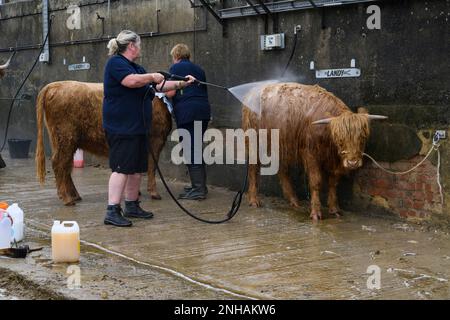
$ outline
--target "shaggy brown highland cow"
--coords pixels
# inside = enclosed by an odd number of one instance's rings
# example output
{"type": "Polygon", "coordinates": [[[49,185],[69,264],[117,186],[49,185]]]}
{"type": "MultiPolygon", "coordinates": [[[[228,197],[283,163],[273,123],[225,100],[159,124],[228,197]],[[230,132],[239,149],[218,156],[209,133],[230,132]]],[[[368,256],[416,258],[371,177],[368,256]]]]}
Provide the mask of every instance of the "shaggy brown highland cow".
{"type": "MultiPolygon", "coordinates": [[[[328,207],[331,214],[339,215],[339,210],[336,189],[341,176],[362,166],[362,159],[366,141],[369,135],[369,120],[387,118],[383,116],[370,115],[366,113],[354,113],[338,98],[331,93],[316,85],[312,86],[295,83],[278,83],[266,86],[261,92],[261,112],[260,116],[244,106],[242,118],[242,126],[244,130],[251,128],[257,129],[279,129],[280,163],[279,177],[284,196],[293,207],[299,207],[299,202],[289,176],[289,167],[299,165],[303,166],[308,177],[311,196],[311,218],[317,220],[322,218],[321,204],[319,194],[323,179],[328,177],[328,207]]],[[[248,198],[251,206],[261,206],[258,196],[258,184],[259,164],[249,166],[249,183],[248,198]]],[[[267,137],[270,144],[270,130],[267,137]]]]}
{"type": "MultiPolygon", "coordinates": [[[[36,105],[38,133],[37,137],[36,162],[37,173],[40,183],[44,183],[46,174],[43,133],[44,116],[52,147],[52,165],[55,176],[58,195],[65,205],[72,205],[81,198],[75,187],[71,177],[74,154],[78,147],[97,156],[108,157],[108,148],[102,124],[103,83],[88,83],[72,81],[61,81],[48,84],[39,93],[36,105]]],[[[151,147],[157,160],[165,143],[172,126],[171,116],[165,105],[158,97],[153,100],[152,122],[150,136],[151,147]]],[[[155,163],[150,155],[149,161],[147,189],[153,199],[161,199],[156,189],[155,170],[155,163]]]]}

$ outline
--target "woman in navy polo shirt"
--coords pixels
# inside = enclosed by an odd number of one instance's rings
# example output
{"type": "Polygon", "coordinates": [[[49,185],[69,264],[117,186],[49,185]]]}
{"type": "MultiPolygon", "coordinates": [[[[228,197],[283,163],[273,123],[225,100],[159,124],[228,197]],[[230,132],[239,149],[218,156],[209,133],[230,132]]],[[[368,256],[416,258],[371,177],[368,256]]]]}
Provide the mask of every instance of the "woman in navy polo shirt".
{"type": "MultiPolygon", "coordinates": [[[[185,187],[185,192],[179,195],[179,199],[196,200],[205,199],[208,191],[206,185],[206,171],[202,153],[203,136],[208,126],[211,116],[211,112],[206,85],[195,84],[185,89],[181,89],[165,93],[169,97],[173,97],[173,101],[175,120],[178,128],[187,130],[190,134],[191,140],[191,159],[184,159],[191,161],[187,165],[191,182],[191,186],[185,187]],[[201,130],[201,136],[195,137],[195,128],[196,124],[201,130]],[[196,144],[201,146],[195,149],[196,144]]],[[[170,73],[182,76],[191,75],[201,81],[206,81],[205,73],[202,68],[190,61],[190,51],[187,45],[183,44],[177,44],[171,51],[172,58],[174,63],[170,69],[170,73]]]]}
{"type": "Polygon", "coordinates": [[[115,38],[111,40],[108,44],[110,58],[105,66],[104,79],[103,125],[109,147],[109,161],[112,172],[109,182],[108,206],[104,223],[121,227],[128,227],[133,224],[127,218],[138,218],[149,219],[153,217],[153,213],[143,210],[140,206],[138,196],[142,174],[147,171],[148,163],[148,134],[151,123],[152,107],[152,101],[154,97],[154,90],[163,91],[182,89],[194,82],[196,78],[189,76],[189,82],[179,81],[164,81],[164,77],[158,73],[147,73],[145,69],[134,62],[140,57],[141,49],[140,37],[134,32],[125,29],[115,38]],[[123,214],[120,205],[123,193],[125,197],[125,210],[123,214]],[[145,104],[142,102],[145,97],[145,104]]]}

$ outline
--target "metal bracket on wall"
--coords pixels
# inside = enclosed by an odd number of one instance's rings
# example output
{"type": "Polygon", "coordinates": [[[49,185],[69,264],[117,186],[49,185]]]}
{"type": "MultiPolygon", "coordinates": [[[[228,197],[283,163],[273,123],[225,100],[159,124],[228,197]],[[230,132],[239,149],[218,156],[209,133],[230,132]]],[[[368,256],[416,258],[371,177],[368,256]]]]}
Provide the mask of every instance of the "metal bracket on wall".
{"type": "MultiPolygon", "coordinates": [[[[214,18],[222,25],[224,24],[223,20],[216,12],[212,7],[208,0],[199,0],[203,7],[205,7],[214,18]]],[[[191,3],[192,5],[192,2],[191,3]]]]}
{"type": "Polygon", "coordinates": [[[97,20],[101,20],[102,28],[102,33],[100,37],[103,37],[105,33],[105,29],[104,24],[105,17],[100,16],[98,12],[96,12],[97,18],[97,20]]]}
{"type": "MultiPolygon", "coordinates": [[[[202,7],[205,7],[212,16],[221,24],[222,28],[222,33],[223,37],[226,37],[227,35],[227,30],[225,21],[224,21],[212,7],[211,2],[210,4],[209,0],[199,0],[200,4],[201,2],[202,7]]],[[[190,4],[195,6],[195,4],[190,0],[188,0],[192,3],[190,4]]]]}
{"type": "Polygon", "coordinates": [[[257,8],[251,1],[252,0],[246,0],[246,1],[259,16],[263,15],[262,14],[257,8]]]}
{"type": "Polygon", "coordinates": [[[272,20],[272,32],[275,33],[279,33],[279,27],[278,14],[271,11],[267,5],[261,0],[257,0],[257,1],[259,5],[263,10],[265,14],[265,32],[267,35],[268,31],[268,18],[269,16],[272,20]]]}
{"type": "Polygon", "coordinates": [[[285,0],[265,2],[261,0],[257,0],[258,4],[254,5],[257,11],[251,6],[237,6],[218,10],[218,17],[224,20],[232,18],[236,18],[256,15],[263,11],[263,14],[272,15],[276,13],[300,10],[323,8],[334,6],[339,6],[351,4],[380,1],[381,0],[285,0]]]}
{"type": "Polygon", "coordinates": [[[272,12],[271,11],[265,4],[262,0],[257,0],[257,1],[266,13],[270,16],[272,16],[272,12]]]}
{"type": "MultiPolygon", "coordinates": [[[[251,0],[245,0],[248,4],[264,21],[265,30],[265,34],[269,34],[268,23],[268,16],[274,18],[271,12],[263,2],[258,0],[259,6],[255,5],[251,0]],[[262,8],[263,10],[260,9],[262,8]]],[[[278,31],[277,25],[277,21],[274,21],[273,33],[277,33],[278,31]]]]}
{"type": "Polygon", "coordinates": [[[313,7],[313,8],[317,8],[317,6],[313,0],[309,0],[309,1],[313,7]]]}

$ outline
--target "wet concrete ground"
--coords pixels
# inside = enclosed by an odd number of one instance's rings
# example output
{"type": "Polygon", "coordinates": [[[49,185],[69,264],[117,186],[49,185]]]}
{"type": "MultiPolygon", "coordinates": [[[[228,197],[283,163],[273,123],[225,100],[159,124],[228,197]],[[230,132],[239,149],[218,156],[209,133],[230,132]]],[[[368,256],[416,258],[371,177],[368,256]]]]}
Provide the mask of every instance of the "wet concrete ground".
{"type": "MultiPolygon", "coordinates": [[[[15,272],[34,283],[33,287],[49,294],[48,298],[101,299],[247,299],[450,299],[450,237],[447,231],[433,230],[399,221],[369,217],[364,213],[346,213],[342,219],[328,218],[316,225],[310,221],[306,202],[301,210],[293,210],[281,199],[263,198],[264,208],[249,208],[245,202],[235,219],[223,225],[207,225],[193,220],[178,209],[159,183],[162,201],[151,200],[144,194],[142,206],[153,211],[156,217],[150,221],[134,221],[134,228],[121,229],[103,225],[109,170],[91,167],[74,170],[74,181],[84,201],[73,207],[64,207],[57,197],[52,173],[48,174],[46,186],[40,187],[35,178],[33,159],[7,161],[8,167],[0,171],[0,201],[19,202],[26,214],[27,241],[33,245],[45,245],[44,251],[34,253],[25,260],[0,259],[0,268],[15,272]],[[82,258],[79,264],[81,275],[81,288],[73,291],[67,288],[67,265],[54,265],[50,259],[50,230],[53,220],[76,220],[81,228],[82,258]],[[370,289],[366,285],[369,277],[367,270],[371,266],[380,267],[380,290],[370,289]]],[[[208,200],[185,204],[209,219],[222,218],[235,194],[224,189],[211,187],[208,200]]],[[[170,183],[176,193],[180,192],[184,184],[173,180],[170,183]]],[[[8,282],[0,276],[0,289],[9,290],[8,282]]]]}

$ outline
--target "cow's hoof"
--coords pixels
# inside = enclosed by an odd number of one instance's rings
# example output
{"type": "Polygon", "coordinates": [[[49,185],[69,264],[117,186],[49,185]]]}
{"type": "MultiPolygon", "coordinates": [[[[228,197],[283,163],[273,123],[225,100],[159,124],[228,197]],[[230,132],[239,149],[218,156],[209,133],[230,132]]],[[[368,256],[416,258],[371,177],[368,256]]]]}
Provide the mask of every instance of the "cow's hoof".
{"type": "Polygon", "coordinates": [[[68,206],[73,206],[77,203],[76,202],[75,200],[71,200],[63,203],[65,204],[63,205],[68,206]]]}
{"type": "Polygon", "coordinates": [[[155,193],[157,194],[150,194],[151,198],[151,199],[156,200],[161,200],[162,198],[159,194],[155,193]]]}
{"type": "Polygon", "coordinates": [[[249,206],[257,208],[262,206],[262,204],[260,200],[258,199],[253,199],[249,200],[249,206]]]}
{"type": "Polygon", "coordinates": [[[329,214],[335,216],[336,218],[340,218],[342,215],[339,209],[337,208],[333,208],[335,209],[330,209],[329,212],[329,214]]]}
{"type": "Polygon", "coordinates": [[[74,202],[78,202],[82,201],[82,198],[80,196],[76,196],[78,197],[74,198],[74,202]]]}
{"type": "Polygon", "coordinates": [[[314,223],[315,222],[319,222],[317,221],[322,220],[322,214],[319,210],[319,212],[312,212],[310,215],[310,216],[314,223]]]}
{"type": "Polygon", "coordinates": [[[290,201],[290,205],[295,208],[299,208],[300,207],[300,203],[298,199],[291,199],[290,201]]]}

